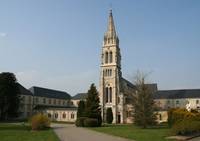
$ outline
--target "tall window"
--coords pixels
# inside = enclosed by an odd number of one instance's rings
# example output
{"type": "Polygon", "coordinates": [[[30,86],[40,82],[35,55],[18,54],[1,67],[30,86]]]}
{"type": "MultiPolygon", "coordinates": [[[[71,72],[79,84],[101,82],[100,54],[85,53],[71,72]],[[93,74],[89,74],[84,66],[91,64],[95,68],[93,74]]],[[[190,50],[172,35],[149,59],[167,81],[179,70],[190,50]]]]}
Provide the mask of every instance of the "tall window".
{"type": "Polygon", "coordinates": [[[74,119],[74,113],[71,114],[71,119],[74,119]]]}
{"type": "Polygon", "coordinates": [[[51,113],[48,113],[48,118],[51,118],[51,113]]]}
{"type": "Polygon", "coordinates": [[[49,99],[49,104],[51,104],[51,99],[49,99]]]}
{"type": "Polygon", "coordinates": [[[106,86],[106,104],[108,101],[108,95],[109,91],[108,93],[108,88],[106,86]]]}
{"type": "Polygon", "coordinates": [[[46,100],[47,99],[43,98],[43,103],[46,104],[46,100]]]}
{"type": "Polygon", "coordinates": [[[110,98],[109,97],[111,103],[112,101],[112,88],[110,86],[109,91],[109,96],[110,98]]]}
{"type": "Polygon", "coordinates": [[[54,116],[57,120],[58,117],[58,113],[55,113],[54,116]]]}
{"type": "Polygon", "coordinates": [[[65,119],[66,118],[66,114],[64,112],[63,114],[63,118],[65,119]]]}
{"type": "Polygon", "coordinates": [[[106,52],[105,57],[105,62],[107,65],[108,61],[108,52],[106,52]]]}
{"type": "Polygon", "coordinates": [[[113,53],[111,51],[109,57],[110,55],[109,59],[111,60],[109,60],[111,64],[113,60],[113,53]]]}

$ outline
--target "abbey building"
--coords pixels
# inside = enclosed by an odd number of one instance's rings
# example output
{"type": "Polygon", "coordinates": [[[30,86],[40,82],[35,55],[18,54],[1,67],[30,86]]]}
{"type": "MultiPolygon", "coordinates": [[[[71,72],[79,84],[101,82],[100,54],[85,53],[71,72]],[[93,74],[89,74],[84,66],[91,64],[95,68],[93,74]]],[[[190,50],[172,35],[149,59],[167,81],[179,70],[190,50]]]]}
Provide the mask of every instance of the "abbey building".
{"type": "MultiPolygon", "coordinates": [[[[100,76],[99,87],[99,96],[102,115],[103,122],[105,121],[107,108],[112,108],[113,116],[113,123],[131,123],[135,121],[133,119],[134,109],[132,105],[133,97],[132,97],[135,90],[135,86],[127,80],[122,77],[121,66],[121,55],[120,51],[119,40],[115,27],[113,18],[112,11],[110,11],[108,21],[108,26],[103,39],[103,44],[101,54],[100,76]]],[[[75,122],[77,117],[77,108],[80,100],[86,100],[88,94],[84,93],[80,93],[72,97],[71,95],[66,92],[44,88],[34,86],[29,89],[24,88],[22,85],[18,84],[19,86],[21,99],[19,112],[21,119],[28,118],[34,114],[38,112],[42,113],[47,115],[51,120],[56,121],[75,122]]],[[[196,109],[200,111],[200,89],[193,89],[171,90],[157,90],[157,84],[146,84],[155,92],[154,97],[155,102],[159,108],[159,115],[158,122],[167,122],[167,110],[171,108],[179,108],[196,109]]]]}

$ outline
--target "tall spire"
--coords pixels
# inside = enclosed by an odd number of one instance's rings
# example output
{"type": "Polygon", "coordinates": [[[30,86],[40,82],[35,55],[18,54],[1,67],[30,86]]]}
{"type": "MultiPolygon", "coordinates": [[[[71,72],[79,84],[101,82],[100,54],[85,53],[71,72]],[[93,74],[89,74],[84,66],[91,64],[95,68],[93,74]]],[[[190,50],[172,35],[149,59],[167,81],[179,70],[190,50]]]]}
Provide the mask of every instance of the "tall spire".
{"type": "Polygon", "coordinates": [[[109,13],[108,26],[106,34],[107,37],[116,37],[116,33],[115,28],[114,21],[112,13],[112,11],[111,9],[109,13]]]}

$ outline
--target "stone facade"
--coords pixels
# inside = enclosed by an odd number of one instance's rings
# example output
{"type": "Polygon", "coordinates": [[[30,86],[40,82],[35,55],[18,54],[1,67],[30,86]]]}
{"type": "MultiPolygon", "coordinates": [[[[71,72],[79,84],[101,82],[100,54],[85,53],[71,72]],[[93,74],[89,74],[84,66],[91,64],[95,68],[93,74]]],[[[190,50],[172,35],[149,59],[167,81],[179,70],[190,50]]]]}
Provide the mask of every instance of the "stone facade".
{"type": "Polygon", "coordinates": [[[155,103],[159,109],[158,114],[158,121],[161,122],[166,122],[168,117],[167,116],[167,111],[172,108],[184,108],[188,110],[194,109],[200,111],[200,89],[183,89],[181,90],[166,90],[156,91],[154,99],[155,103]]]}

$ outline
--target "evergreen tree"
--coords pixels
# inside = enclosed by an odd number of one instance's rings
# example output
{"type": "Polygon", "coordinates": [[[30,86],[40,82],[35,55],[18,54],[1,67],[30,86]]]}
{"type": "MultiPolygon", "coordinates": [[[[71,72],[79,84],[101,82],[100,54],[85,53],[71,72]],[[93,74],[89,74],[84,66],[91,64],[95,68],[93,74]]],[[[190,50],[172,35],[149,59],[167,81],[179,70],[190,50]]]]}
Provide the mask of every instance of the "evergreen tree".
{"type": "Polygon", "coordinates": [[[113,119],[113,115],[112,108],[107,108],[106,115],[106,122],[110,124],[112,123],[113,119]]]}
{"type": "Polygon", "coordinates": [[[100,103],[98,93],[96,88],[94,84],[91,84],[90,89],[89,89],[87,94],[88,94],[86,101],[86,109],[85,111],[86,117],[90,118],[94,118],[98,120],[99,127],[101,125],[102,121],[101,115],[101,111],[99,103],[100,103]]]}
{"type": "Polygon", "coordinates": [[[152,125],[156,123],[155,105],[154,102],[153,97],[153,93],[154,91],[148,86],[150,85],[145,84],[145,76],[142,74],[138,74],[136,77],[136,91],[134,95],[134,99],[133,103],[134,109],[134,122],[135,124],[140,126],[144,128],[145,128],[149,125],[152,125]]]}
{"type": "Polygon", "coordinates": [[[81,100],[78,105],[77,118],[84,117],[85,115],[85,101],[83,100],[81,100]]]}
{"type": "Polygon", "coordinates": [[[9,118],[12,118],[17,117],[18,113],[19,104],[20,100],[19,93],[19,89],[17,81],[15,75],[13,73],[5,72],[4,73],[0,73],[0,118],[1,120],[5,120],[9,118]]]}

